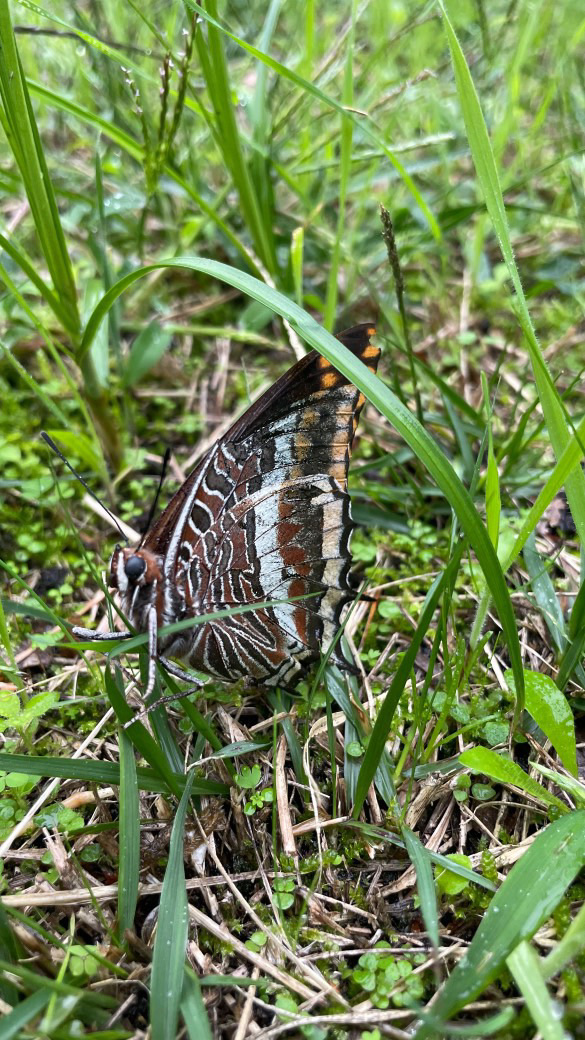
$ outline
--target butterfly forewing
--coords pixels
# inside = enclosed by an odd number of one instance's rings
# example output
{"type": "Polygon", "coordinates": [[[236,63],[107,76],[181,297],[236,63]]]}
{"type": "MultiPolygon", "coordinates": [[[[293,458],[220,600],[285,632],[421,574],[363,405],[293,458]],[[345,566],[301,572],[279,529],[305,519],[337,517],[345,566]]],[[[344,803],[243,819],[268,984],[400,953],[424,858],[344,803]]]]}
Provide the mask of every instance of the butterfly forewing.
{"type": "MultiPolygon", "coordinates": [[[[159,640],[159,651],[185,659],[194,668],[227,680],[244,678],[270,685],[287,684],[327,647],[338,628],[342,607],[351,596],[349,542],[352,528],[347,478],[352,441],[364,396],[325,359],[313,351],[286,373],[236,422],[199,463],[144,541],[144,549],[161,561],[164,574],[157,600],[158,626],[235,606],[272,601],[270,606],[196,626],[178,636],[159,640]]],[[[365,324],[338,336],[374,372],[380,353],[369,341],[375,329],[365,324]]]]}

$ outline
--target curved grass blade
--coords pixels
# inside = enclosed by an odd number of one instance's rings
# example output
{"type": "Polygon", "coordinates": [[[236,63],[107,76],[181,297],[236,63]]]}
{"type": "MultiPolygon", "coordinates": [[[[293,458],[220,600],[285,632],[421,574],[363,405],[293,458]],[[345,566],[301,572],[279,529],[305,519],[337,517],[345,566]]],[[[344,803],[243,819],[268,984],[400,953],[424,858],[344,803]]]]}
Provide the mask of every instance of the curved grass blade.
{"type": "Polygon", "coordinates": [[[426,849],[416,834],[408,827],[403,825],[401,831],[405,846],[412,864],[416,870],[417,886],[421,911],[430,941],[436,950],[439,945],[439,930],[436,891],[430,857],[426,849]]]}
{"type": "Polygon", "coordinates": [[[181,257],[162,261],[142,267],[121,279],[106,293],[90,317],[83,338],[81,352],[87,351],[109,309],[126,288],[151,271],[167,267],[185,267],[224,281],[260,302],[289,321],[303,339],[325,356],[341,372],[355,384],[401,434],[432,475],[452,507],[477,557],[493,596],[503,629],[516,682],[517,712],[523,708],[523,676],[519,641],[510,597],[496,553],[470,496],[447,459],[429,434],[389,388],[345,347],[324,329],[308,314],[281,293],[244,272],[236,270],[220,262],[192,257],[181,257]]]}
{"type": "Polygon", "coordinates": [[[184,981],[186,944],[188,931],[188,907],[185,880],[183,845],[185,819],[190,798],[193,775],[192,771],[188,778],[177,811],[171,834],[168,863],[162,889],[153,956],[150,999],[150,1023],[153,1037],[157,1040],[175,1040],[184,981]]]}
{"type": "Polygon", "coordinates": [[[523,939],[529,939],[551,914],[585,862],[585,811],[579,810],[554,822],[538,834],[533,843],[511,870],[503,885],[497,891],[464,957],[456,966],[432,1005],[433,1024],[423,1023],[416,1032],[414,1040],[423,1040],[436,1032],[436,1023],[451,1017],[473,1000],[499,975],[507,958],[523,939]]]}
{"type": "MultiPolygon", "coordinates": [[[[120,768],[114,763],[91,760],[36,756],[0,752],[0,769],[7,772],[16,772],[35,776],[78,780],[101,785],[116,786],[120,784],[120,768]]],[[[141,790],[156,793],[173,793],[167,782],[161,780],[156,771],[141,767],[137,767],[137,783],[141,790]]],[[[198,779],[193,784],[193,794],[229,796],[229,786],[219,781],[198,779]]],[[[183,790],[184,776],[174,774],[174,788],[179,791],[183,790]]]]}

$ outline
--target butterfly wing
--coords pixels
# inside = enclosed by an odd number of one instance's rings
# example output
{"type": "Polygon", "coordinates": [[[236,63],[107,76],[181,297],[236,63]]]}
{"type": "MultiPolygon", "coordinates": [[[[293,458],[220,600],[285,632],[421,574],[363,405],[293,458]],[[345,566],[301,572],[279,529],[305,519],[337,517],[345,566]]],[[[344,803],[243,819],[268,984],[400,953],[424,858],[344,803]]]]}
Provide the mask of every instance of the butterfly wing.
{"type": "MultiPolygon", "coordinates": [[[[302,602],[273,602],[268,606],[194,627],[164,651],[185,658],[193,667],[230,681],[242,677],[270,685],[287,684],[333,640],[344,604],[351,598],[349,542],[352,528],[347,478],[351,446],[364,396],[322,356],[313,351],[291,368],[240,418],[201,461],[171,501],[144,544],[164,559],[166,597],[175,596],[167,617],[192,617],[228,607],[306,597],[302,602]]],[[[369,342],[374,327],[362,324],[337,337],[375,372],[380,351],[369,342]]]]}

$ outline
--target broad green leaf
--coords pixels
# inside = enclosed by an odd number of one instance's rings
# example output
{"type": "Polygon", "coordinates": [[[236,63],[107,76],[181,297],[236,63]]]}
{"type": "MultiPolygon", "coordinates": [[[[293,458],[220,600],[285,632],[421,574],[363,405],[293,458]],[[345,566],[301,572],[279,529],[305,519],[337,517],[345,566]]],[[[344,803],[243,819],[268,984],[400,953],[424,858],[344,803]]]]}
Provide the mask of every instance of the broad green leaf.
{"type": "MultiPolygon", "coordinates": [[[[460,894],[468,886],[469,882],[449,869],[444,867],[440,868],[436,867],[435,872],[436,881],[438,889],[448,897],[460,894]]],[[[471,860],[466,854],[455,853],[451,854],[447,854],[446,859],[452,863],[464,866],[471,869],[471,860]]]]}
{"type": "MultiPolygon", "coordinates": [[[[524,670],[526,703],[526,709],[540,728],[551,742],[565,768],[575,777],[577,776],[576,743],[574,718],[568,700],[550,677],[537,672],[524,670]]],[[[506,673],[506,679],[512,688],[514,679],[511,673],[506,673]]]]}
{"type": "Polygon", "coordinates": [[[537,835],[534,841],[514,867],[491,901],[468,949],[440,990],[432,1006],[433,1024],[424,1022],[415,1033],[415,1040],[422,1040],[436,1033],[436,1023],[449,1019],[480,994],[500,973],[506,960],[522,940],[530,939],[551,914],[585,862],[585,811],[579,810],[558,819],[537,835]]]}
{"type": "Polygon", "coordinates": [[[521,767],[507,758],[481,746],[459,754],[459,760],[462,765],[476,773],[484,774],[501,783],[513,785],[546,804],[552,805],[564,813],[568,812],[568,806],[526,774],[521,767]]]}

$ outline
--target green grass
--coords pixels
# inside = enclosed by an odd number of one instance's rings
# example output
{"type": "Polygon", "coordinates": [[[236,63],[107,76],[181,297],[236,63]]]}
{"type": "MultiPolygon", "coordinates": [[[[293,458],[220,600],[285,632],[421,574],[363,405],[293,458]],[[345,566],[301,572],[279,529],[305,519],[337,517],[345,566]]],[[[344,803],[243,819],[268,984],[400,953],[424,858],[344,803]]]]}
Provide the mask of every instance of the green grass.
{"type": "MultiPolygon", "coordinates": [[[[0,859],[0,997],[4,1003],[3,1036],[133,1035],[151,1025],[152,1037],[286,1035],[318,1040],[381,1036],[387,1022],[399,1036],[468,1035],[557,1038],[578,1031],[583,1011],[583,888],[585,795],[578,754],[585,700],[585,600],[579,574],[585,541],[583,289],[585,89],[579,63],[585,24],[577,4],[485,3],[255,4],[13,5],[0,0],[0,194],[4,217],[0,261],[0,733],[0,859]],[[145,521],[166,447],[174,460],[165,495],[227,420],[290,365],[305,346],[317,348],[361,388],[370,402],[361,424],[350,480],[358,531],[352,547],[368,595],[349,612],[343,638],[361,666],[358,679],[324,664],[292,694],[208,683],[199,695],[161,706],[129,727],[147,674],[144,636],[105,655],[70,638],[68,625],[92,623],[114,609],[101,574],[116,537],[38,435],[45,429],[109,508],[137,531],[145,521]],[[375,319],[384,353],[377,379],[331,336],[333,330],[375,319]],[[550,521],[563,488],[575,529],[550,521]]],[[[180,686],[160,671],[156,691],[173,696],[180,686]]]]}

